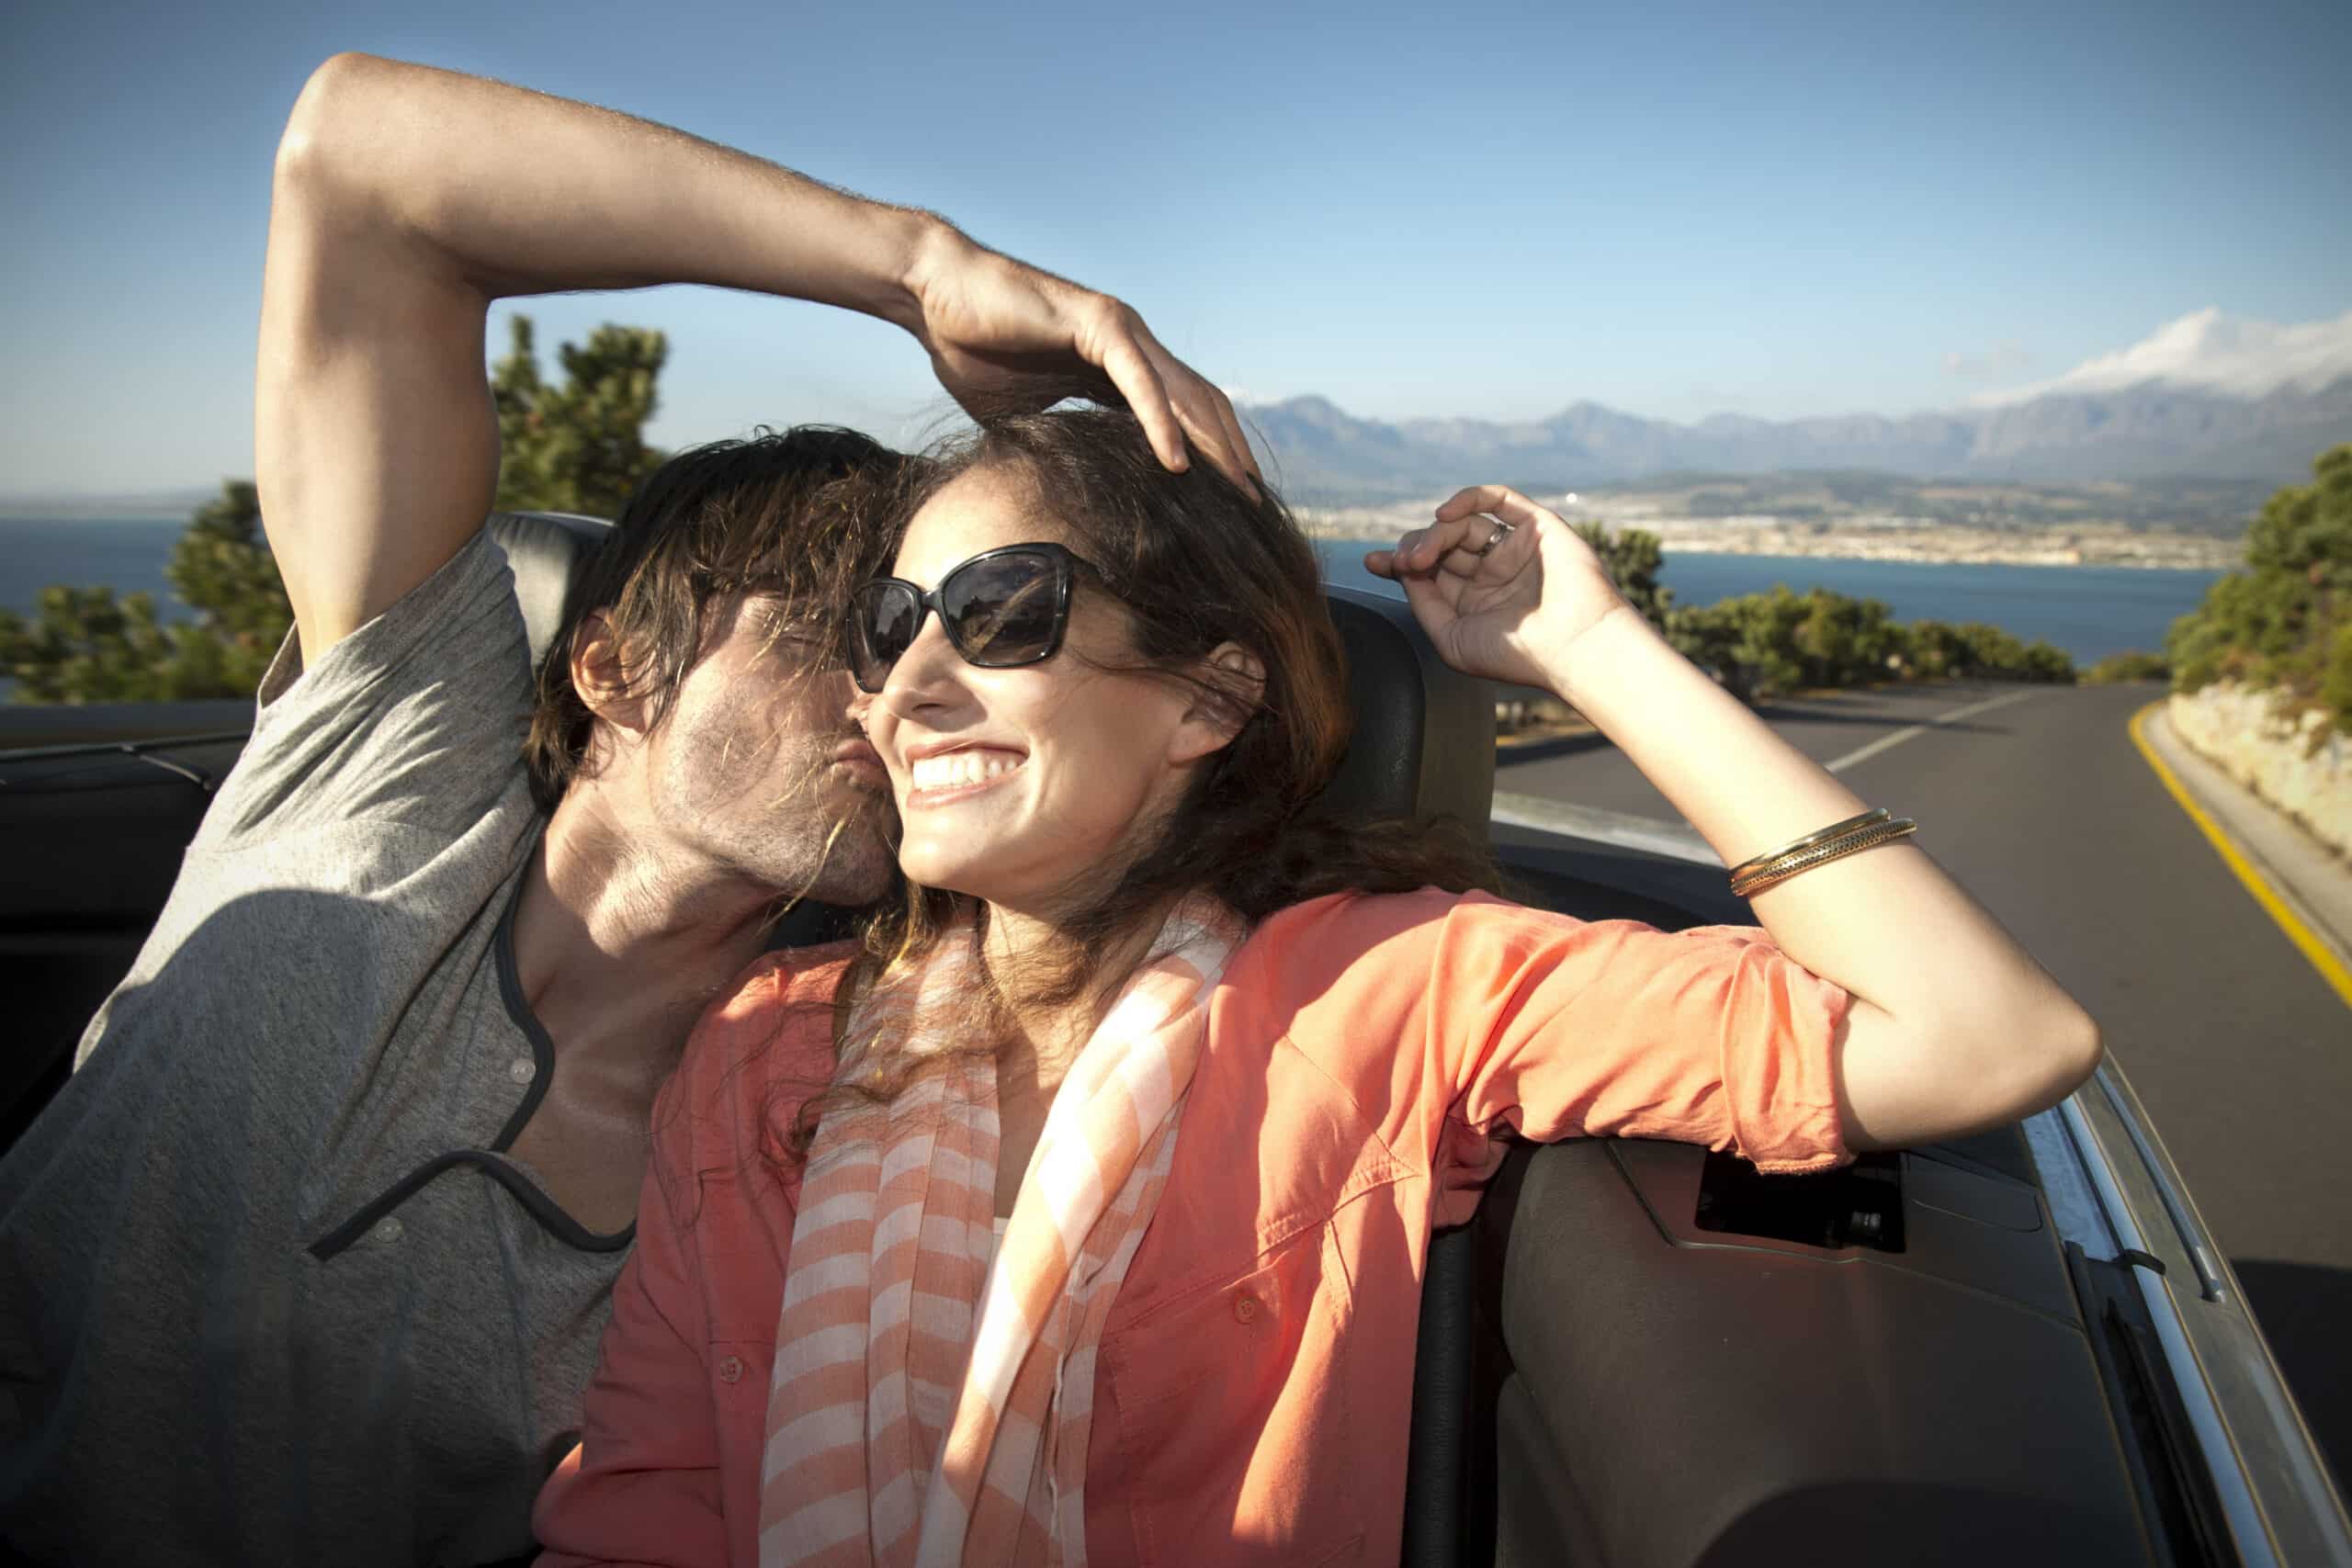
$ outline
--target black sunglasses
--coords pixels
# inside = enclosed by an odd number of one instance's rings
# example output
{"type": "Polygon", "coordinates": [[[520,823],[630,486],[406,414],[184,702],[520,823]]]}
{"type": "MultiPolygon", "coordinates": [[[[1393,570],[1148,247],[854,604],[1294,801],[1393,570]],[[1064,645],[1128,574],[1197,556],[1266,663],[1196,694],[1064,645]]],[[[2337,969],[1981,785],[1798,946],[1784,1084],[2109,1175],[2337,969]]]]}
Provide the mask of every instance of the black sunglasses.
{"type": "Polygon", "coordinates": [[[984,551],[954,567],[928,592],[905,580],[885,577],[864,582],[852,594],[846,652],[853,678],[862,692],[879,692],[893,666],[917,638],[926,615],[936,610],[951,644],[967,661],[983,668],[1010,668],[1042,662],[1058,651],[1067,627],[1074,569],[1093,569],[1059,544],[1032,542],[984,551]]]}

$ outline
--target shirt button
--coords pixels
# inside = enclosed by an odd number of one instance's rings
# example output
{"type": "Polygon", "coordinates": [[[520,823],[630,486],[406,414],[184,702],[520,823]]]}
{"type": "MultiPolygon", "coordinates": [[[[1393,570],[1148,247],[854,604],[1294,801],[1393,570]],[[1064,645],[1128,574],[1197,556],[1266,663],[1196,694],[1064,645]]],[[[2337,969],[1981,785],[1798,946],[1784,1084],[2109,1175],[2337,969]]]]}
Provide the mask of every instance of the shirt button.
{"type": "Polygon", "coordinates": [[[536,1076],[536,1062],[529,1058],[517,1058],[509,1063],[508,1075],[512,1081],[518,1085],[529,1084],[536,1076]]]}
{"type": "Polygon", "coordinates": [[[721,1381],[729,1384],[738,1383],[744,1372],[744,1364],[740,1357],[730,1354],[721,1358],[717,1364],[718,1374],[721,1381]]]}
{"type": "Polygon", "coordinates": [[[1254,1321],[1261,1309],[1261,1304],[1255,1297],[1246,1293],[1236,1296],[1233,1305],[1233,1313],[1237,1321],[1246,1325],[1254,1321]]]}
{"type": "Polygon", "coordinates": [[[377,1242],[388,1245],[399,1241],[403,1234],[403,1226],[399,1217],[387,1215],[373,1227],[371,1234],[377,1242]]]}

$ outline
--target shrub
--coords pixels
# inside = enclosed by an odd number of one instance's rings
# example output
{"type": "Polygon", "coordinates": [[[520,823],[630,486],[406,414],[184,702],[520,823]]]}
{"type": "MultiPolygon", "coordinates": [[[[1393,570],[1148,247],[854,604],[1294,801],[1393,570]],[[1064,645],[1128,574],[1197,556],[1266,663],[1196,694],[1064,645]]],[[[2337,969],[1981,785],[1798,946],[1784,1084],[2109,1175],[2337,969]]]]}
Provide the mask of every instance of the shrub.
{"type": "Polygon", "coordinates": [[[2110,656],[2099,661],[2081,677],[2085,683],[2100,684],[2170,679],[2171,670],[2165,654],[2128,649],[2110,656]]]}
{"type": "Polygon", "coordinates": [[[1813,688],[1853,686],[1907,675],[1953,675],[2070,683],[2076,678],[2070,656],[2044,640],[2030,646],[2000,628],[1977,622],[1956,626],[1927,619],[1904,626],[1878,600],[1857,600],[1817,587],[1802,596],[1777,583],[1770,592],[1728,598],[1712,606],[1673,609],[1667,617],[1669,640],[1690,660],[1713,671],[1726,687],[1747,701],[1813,688]]]}
{"type": "Polygon", "coordinates": [[[2313,483],[2282,488],[2267,502],[2246,536],[2245,568],[2216,581],[2199,609],[2175,622],[2166,642],[2174,689],[2188,694],[2220,679],[2272,688],[2283,711],[2321,709],[2339,731],[2352,734],[2352,673],[2345,672],[2346,628],[2352,628],[2352,444],[2332,448],[2315,459],[2313,483]]]}

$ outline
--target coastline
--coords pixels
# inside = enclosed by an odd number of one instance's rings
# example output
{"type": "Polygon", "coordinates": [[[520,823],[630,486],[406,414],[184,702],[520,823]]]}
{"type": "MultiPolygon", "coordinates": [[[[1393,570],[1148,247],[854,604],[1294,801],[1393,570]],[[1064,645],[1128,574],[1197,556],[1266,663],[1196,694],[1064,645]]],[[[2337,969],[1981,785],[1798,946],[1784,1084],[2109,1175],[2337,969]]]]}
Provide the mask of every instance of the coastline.
{"type": "MultiPolygon", "coordinates": [[[[1663,515],[1637,507],[1587,503],[1555,508],[1571,523],[1593,523],[1614,532],[1631,527],[1657,535],[1665,555],[1756,556],[1951,565],[2126,568],[2155,571],[2225,572],[2242,564],[2243,542],[2209,535],[2154,529],[2135,530],[2118,523],[2085,523],[2069,525],[1966,526],[1932,519],[1894,516],[1846,517],[1834,522],[1765,513],[1702,517],[1663,515]]],[[[1379,507],[1296,508],[1295,513],[1310,537],[1322,541],[1394,538],[1429,520],[1434,503],[1399,503],[1379,507]]]]}
{"type": "Polygon", "coordinates": [[[2225,572],[2243,563],[2240,547],[2195,536],[2133,536],[2131,543],[2119,547],[2073,536],[2017,540],[1990,536],[1933,541],[1770,530],[1737,536],[1681,534],[1656,530],[1667,555],[1763,556],[1852,560],[1892,561],[1928,565],[1996,565],[2118,568],[2154,571],[2225,572]]]}

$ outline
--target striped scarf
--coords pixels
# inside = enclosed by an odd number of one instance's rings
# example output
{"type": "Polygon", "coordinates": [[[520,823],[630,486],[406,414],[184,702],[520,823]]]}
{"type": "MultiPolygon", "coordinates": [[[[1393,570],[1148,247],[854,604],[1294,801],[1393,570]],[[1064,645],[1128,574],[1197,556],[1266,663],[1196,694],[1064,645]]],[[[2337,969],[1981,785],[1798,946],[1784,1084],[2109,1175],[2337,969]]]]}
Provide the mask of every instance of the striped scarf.
{"type": "MultiPolygon", "coordinates": [[[[994,1061],[970,1053],[923,1077],[888,1105],[832,1112],[819,1128],[806,1167],[780,1312],[761,1496],[761,1567],[1043,1563],[1083,1568],[1083,1487],[1097,1347],[1111,1304],[1152,1218],[1172,1159],[1178,1126],[1205,1031],[1208,998],[1241,930],[1231,912],[1197,899],[1177,911],[1078,1055],[1053,1100],[1000,1247],[993,1228],[999,1135],[994,1061]]],[[[849,1027],[852,1055],[888,1010],[905,1008],[912,1048],[933,1053],[950,1046],[975,983],[969,942],[951,935],[919,974],[877,989],[849,1027]]]]}

